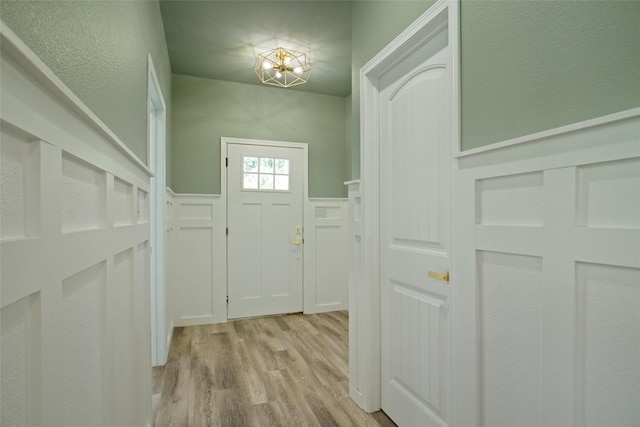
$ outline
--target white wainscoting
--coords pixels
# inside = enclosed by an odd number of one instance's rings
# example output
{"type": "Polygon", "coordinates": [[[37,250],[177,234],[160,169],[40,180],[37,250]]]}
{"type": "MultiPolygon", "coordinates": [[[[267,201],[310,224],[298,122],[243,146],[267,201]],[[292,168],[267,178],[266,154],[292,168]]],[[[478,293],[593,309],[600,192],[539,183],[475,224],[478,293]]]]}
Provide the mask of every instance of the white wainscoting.
{"type": "Polygon", "coordinates": [[[305,206],[304,253],[304,313],[316,313],[348,309],[348,199],[311,198],[305,206]]]}
{"type": "Polygon", "coordinates": [[[348,247],[350,256],[349,265],[349,356],[349,382],[350,396],[359,406],[364,407],[365,403],[362,391],[363,369],[366,363],[362,358],[360,349],[366,348],[366,344],[363,340],[366,335],[361,331],[365,328],[363,324],[365,320],[361,317],[356,304],[361,293],[366,291],[366,285],[362,279],[363,261],[362,238],[362,197],[360,180],[354,180],[345,183],[348,189],[349,219],[348,247]]]}
{"type": "MultiPolygon", "coordinates": [[[[175,326],[181,326],[227,322],[226,300],[227,293],[226,274],[226,213],[219,195],[172,194],[170,237],[168,243],[170,253],[169,266],[169,309],[175,326]]],[[[347,309],[348,303],[348,237],[347,232],[348,208],[347,199],[312,199],[305,205],[304,256],[304,308],[305,314],[347,309]]]]}
{"type": "Polygon", "coordinates": [[[460,154],[458,158],[456,197],[455,323],[455,387],[456,425],[536,425],[605,425],[628,426],[640,424],[640,232],[640,108],[460,154]]]}
{"type": "Polygon", "coordinates": [[[182,326],[226,322],[227,318],[226,301],[226,257],[225,214],[220,207],[220,195],[174,194],[173,199],[172,214],[173,230],[169,244],[171,256],[170,260],[169,305],[175,326],[182,326]]]}
{"type": "Polygon", "coordinates": [[[130,151],[10,30],[0,23],[1,43],[1,165],[0,198],[1,246],[0,407],[0,424],[4,426],[61,425],[104,426],[123,425],[151,425],[151,402],[149,261],[149,170],[130,151]]]}
{"type": "Polygon", "coordinates": [[[174,322],[174,318],[171,311],[171,304],[169,300],[169,289],[173,272],[173,262],[172,264],[173,255],[171,251],[173,247],[175,222],[174,213],[174,203],[175,193],[167,186],[165,196],[165,216],[164,214],[165,226],[164,257],[165,261],[165,288],[167,293],[165,301],[166,301],[165,308],[166,312],[164,317],[165,321],[166,339],[166,357],[170,348],[173,334],[174,322]]]}

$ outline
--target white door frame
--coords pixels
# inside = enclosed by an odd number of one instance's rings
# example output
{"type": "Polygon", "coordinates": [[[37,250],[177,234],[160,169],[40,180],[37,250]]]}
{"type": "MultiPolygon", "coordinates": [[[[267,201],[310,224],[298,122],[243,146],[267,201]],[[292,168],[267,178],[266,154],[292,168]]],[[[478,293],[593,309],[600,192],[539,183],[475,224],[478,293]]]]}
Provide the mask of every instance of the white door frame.
{"type": "MultiPolygon", "coordinates": [[[[302,149],[303,157],[303,168],[302,172],[303,178],[303,236],[305,231],[305,224],[310,224],[306,217],[309,211],[308,186],[308,143],[266,140],[226,137],[221,137],[221,179],[220,188],[221,196],[220,198],[221,208],[220,212],[224,214],[224,220],[219,222],[220,226],[227,228],[227,217],[228,213],[227,198],[227,171],[226,162],[229,144],[239,144],[269,146],[302,149]]],[[[305,296],[308,292],[307,286],[310,281],[305,280],[305,268],[304,245],[303,248],[303,311],[306,312],[310,310],[307,306],[307,302],[305,296]]],[[[227,288],[227,271],[226,269],[228,256],[225,243],[224,260],[225,270],[223,274],[224,278],[225,292],[227,288]]],[[[228,312],[225,307],[225,318],[228,319],[228,312]]]]}
{"type": "MultiPolygon", "coordinates": [[[[360,377],[359,396],[352,396],[365,411],[372,412],[380,409],[381,399],[381,310],[380,303],[381,285],[379,269],[380,261],[380,218],[379,214],[380,192],[380,143],[379,120],[380,78],[387,70],[405,59],[415,51],[430,41],[433,36],[441,31],[444,22],[447,26],[451,58],[450,77],[452,88],[451,98],[452,154],[459,152],[460,126],[459,69],[459,0],[439,0],[360,70],[361,86],[361,184],[363,211],[363,252],[362,279],[357,283],[359,299],[353,305],[356,310],[349,315],[358,319],[358,341],[350,343],[350,347],[362,343],[356,351],[357,359],[349,362],[359,365],[360,377]]],[[[452,176],[452,189],[456,176],[452,176]]],[[[455,260],[452,255],[452,272],[455,260]]]]}
{"type": "Polygon", "coordinates": [[[166,269],[165,250],[165,215],[166,159],[165,147],[166,141],[166,107],[151,56],[148,54],[147,128],[147,163],[154,175],[151,179],[150,192],[150,245],[151,249],[150,260],[151,324],[152,366],[164,365],[167,359],[171,328],[167,327],[168,314],[167,309],[165,273],[166,269]]]}

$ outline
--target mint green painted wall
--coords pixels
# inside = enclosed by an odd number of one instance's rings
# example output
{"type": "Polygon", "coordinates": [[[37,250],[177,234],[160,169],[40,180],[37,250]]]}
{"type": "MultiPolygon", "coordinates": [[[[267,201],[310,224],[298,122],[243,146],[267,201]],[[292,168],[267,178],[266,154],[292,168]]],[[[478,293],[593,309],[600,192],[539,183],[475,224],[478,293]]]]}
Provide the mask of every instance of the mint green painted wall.
{"type": "MultiPolygon", "coordinates": [[[[147,157],[146,115],[147,79],[147,54],[151,54],[168,111],[167,153],[171,153],[171,70],[158,1],[19,1],[1,0],[0,5],[0,17],[105,124],[144,162],[147,157]]],[[[168,158],[168,180],[171,175],[171,162],[168,158]]]]}
{"type": "Polygon", "coordinates": [[[345,137],[345,98],[341,97],[314,94],[277,88],[228,82],[181,75],[173,75],[173,130],[174,134],[173,157],[174,165],[173,190],[180,193],[220,194],[220,140],[221,136],[309,143],[309,197],[346,197],[344,157],[345,137]]]}
{"type": "Polygon", "coordinates": [[[463,1],[461,5],[461,44],[462,148],[469,149],[640,106],[640,1],[463,1]]]}
{"type": "MultiPolygon", "coordinates": [[[[640,106],[640,1],[481,1],[461,1],[461,38],[462,148],[466,150],[640,106]]],[[[353,115],[352,178],[360,176],[359,85],[360,68],[433,3],[426,2],[354,2],[352,13],[353,30],[352,39],[352,109],[353,115]]]]}
{"type": "Polygon", "coordinates": [[[430,0],[426,1],[418,0],[414,1],[356,1],[352,3],[352,103],[351,107],[352,113],[352,137],[351,173],[350,178],[360,178],[360,78],[359,73],[361,68],[380,51],[430,7],[435,1],[430,0]]]}
{"type": "Polygon", "coordinates": [[[353,151],[352,118],[353,118],[352,111],[352,95],[350,95],[345,98],[345,139],[344,154],[345,180],[347,181],[351,180],[352,175],[353,161],[353,151]]]}

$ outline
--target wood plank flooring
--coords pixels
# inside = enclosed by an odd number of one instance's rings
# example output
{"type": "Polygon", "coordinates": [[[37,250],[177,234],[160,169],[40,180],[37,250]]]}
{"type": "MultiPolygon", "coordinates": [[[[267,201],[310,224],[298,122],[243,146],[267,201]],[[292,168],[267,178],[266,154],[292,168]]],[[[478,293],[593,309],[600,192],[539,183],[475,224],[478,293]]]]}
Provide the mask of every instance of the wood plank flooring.
{"type": "Polygon", "coordinates": [[[239,320],[223,324],[175,328],[167,365],[153,369],[154,426],[218,426],[222,427],[265,426],[396,426],[383,412],[368,414],[362,411],[348,396],[348,313],[344,311],[311,315],[296,314],[239,320]]]}

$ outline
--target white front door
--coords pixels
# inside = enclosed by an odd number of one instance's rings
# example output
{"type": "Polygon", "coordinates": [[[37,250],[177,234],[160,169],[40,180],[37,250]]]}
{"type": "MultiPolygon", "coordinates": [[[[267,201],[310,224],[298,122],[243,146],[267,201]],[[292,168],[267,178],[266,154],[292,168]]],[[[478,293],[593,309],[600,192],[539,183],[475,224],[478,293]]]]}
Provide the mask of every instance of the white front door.
{"type": "Polygon", "coordinates": [[[438,35],[407,58],[389,70],[380,80],[380,242],[382,382],[381,387],[382,409],[400,426],[442,426],[448,423],[451,323],[451,285],[448,281],[450,262],[450,210],[451,130],[449,51],[447,31],[445,27],[438,35]]]}
{"type": "Polygon", "coordinates": [[[302,287],[303,283],[303,148],[232,143],[227,145],[228,244],[228,318],[234,318],[302,311],[303,303],[302,287]]]}

